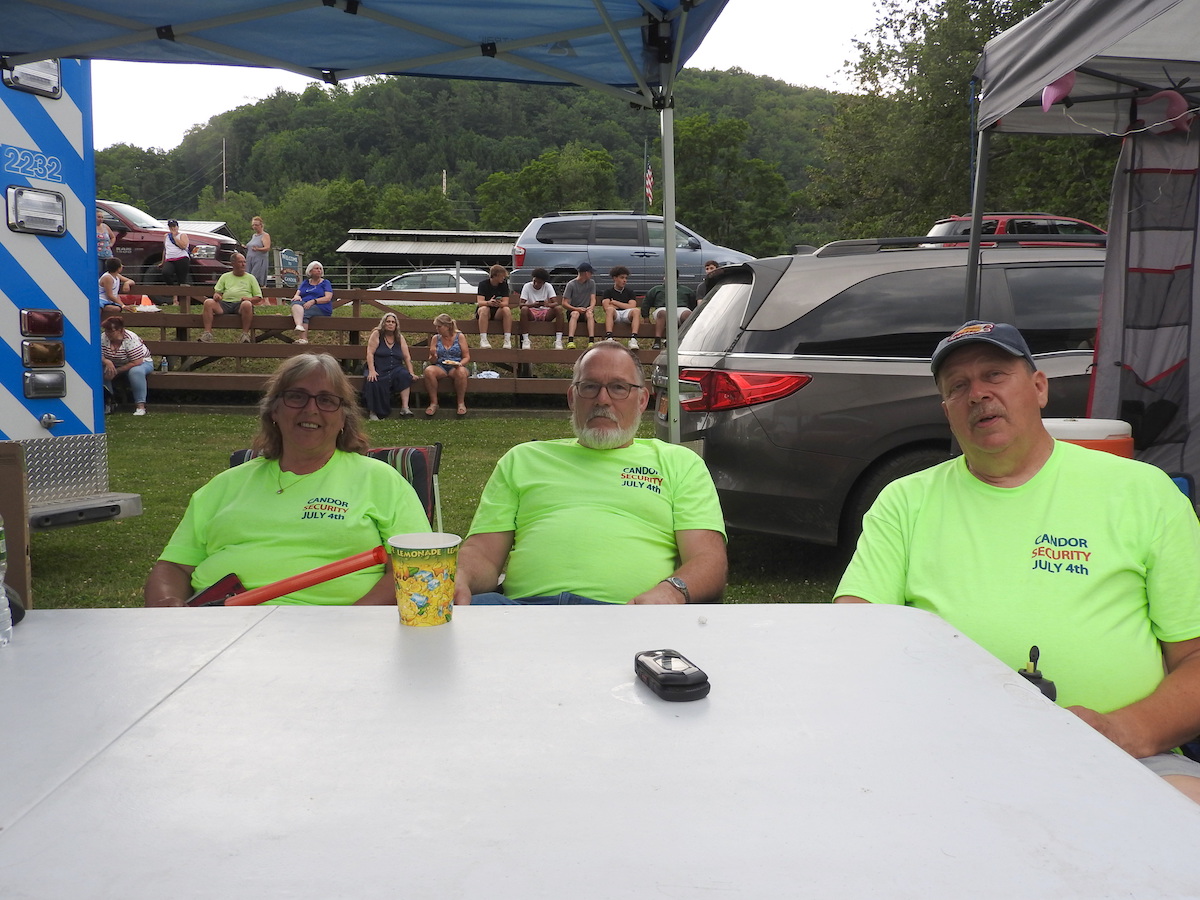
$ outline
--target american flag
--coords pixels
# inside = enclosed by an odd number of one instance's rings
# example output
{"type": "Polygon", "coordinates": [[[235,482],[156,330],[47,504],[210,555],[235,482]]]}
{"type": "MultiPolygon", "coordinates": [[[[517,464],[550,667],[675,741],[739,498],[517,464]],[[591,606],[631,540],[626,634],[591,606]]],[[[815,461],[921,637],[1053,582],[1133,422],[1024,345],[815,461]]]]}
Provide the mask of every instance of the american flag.
{"type": "Polygon", "coordinates": [[[652,167],[648,163],[645,175],[645,192],[648,206],[653,204],[653,192],[654,180],[652,172],[652,167]]]}

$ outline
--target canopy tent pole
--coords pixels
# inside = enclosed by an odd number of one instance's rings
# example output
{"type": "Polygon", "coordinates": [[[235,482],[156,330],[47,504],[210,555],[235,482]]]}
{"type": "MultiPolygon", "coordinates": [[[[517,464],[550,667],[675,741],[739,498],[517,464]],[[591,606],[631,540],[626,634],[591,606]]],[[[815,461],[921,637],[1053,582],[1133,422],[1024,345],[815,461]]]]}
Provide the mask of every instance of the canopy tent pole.
{"type": "Polygon", "coordinates": [[[661,111],[661,136],[664,186],[663,195],[664,251],[664,289],[666,293],[666,331],[668,410],[668,441],[675,444],[680,443],[680,417],[678,371],[678,315],[677,272],[675,230],[676,205],[674,173],[673,122],[673,107],[669,101],[661,111]]]}
{"type": "Polygon", "coordinates": [[[967,281],[965,295],[965,320],[977,319],[980,315],[980,282],[981,232],[990,143],[990,130],[984,129],[978,133],[975,175],[972,198],[972,213],[968,252],[967,281]]]}

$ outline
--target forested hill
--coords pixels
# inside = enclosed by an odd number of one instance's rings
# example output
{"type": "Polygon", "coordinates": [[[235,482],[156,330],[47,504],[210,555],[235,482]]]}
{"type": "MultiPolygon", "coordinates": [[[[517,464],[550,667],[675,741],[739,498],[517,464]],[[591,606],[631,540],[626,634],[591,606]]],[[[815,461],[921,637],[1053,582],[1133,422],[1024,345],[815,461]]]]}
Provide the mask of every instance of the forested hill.
{"type": "MultiPolygon", "coordinates": [[[[652,212],[662,209],[659,116],[593,91],[500,83],[381,77],[348,88],[312,85],[300,95],[284,92],[222,114],[190,132],[179,147],[167,152],[120,145],[96,153],[98,195],[132,202],[155,216],[226,220],[245,241],[251,215],[262,214],[275,239],[329,260],[352,227],[519,230],[533,216],[558,208],[642,208],[646,151],[657,182],[652,212]]],[[[734,69],[727,72],[684,70],[677,85],[675,115],[678,218],[710,239],[760,256],[779,253],[805,237],[797,192],[805,187],[808,167],[820,167],[821,130],[831,120],[838,94],[800,87],[734,69]]]]}

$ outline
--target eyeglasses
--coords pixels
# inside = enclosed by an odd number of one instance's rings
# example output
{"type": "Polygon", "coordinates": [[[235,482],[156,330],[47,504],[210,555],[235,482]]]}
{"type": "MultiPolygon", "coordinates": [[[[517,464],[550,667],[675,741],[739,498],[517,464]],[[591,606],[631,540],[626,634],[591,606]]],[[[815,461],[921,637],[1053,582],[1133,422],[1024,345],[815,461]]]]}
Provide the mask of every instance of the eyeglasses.
{"type": "Polygon", "coordinates": [[[312,394],[304,390],[296,389],[283,390],[279,395],[285,406],[295,409],[304,409],[311,400],[315,401],[317,408],[322,411],[329,412],[334,412],[342,408],[345,402],[342,398],[330,393],[312,394]]]}
{"type": "Polygon", "coordinates": [[[586,399],[593,399],[599,396],[601,388],[605,389],[612,400],[625,400],[634,389],[640,389],[644,386],[620,381],[601,383],[590,381],[580,381],[573,384],[577,394],[586,399]]]}

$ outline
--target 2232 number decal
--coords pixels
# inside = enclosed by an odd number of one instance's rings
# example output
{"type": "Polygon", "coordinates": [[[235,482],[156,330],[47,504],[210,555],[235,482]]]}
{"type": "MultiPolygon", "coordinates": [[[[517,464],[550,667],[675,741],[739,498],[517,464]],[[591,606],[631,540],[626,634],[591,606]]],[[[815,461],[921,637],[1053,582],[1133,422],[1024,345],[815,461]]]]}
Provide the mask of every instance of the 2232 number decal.
{"type": "Polygon", "coordinates": [[[8,145],[0,145],[2,148],[3,172],[24,176],[28,178],[57,183],[61,183],[63,167],[59,158],[8,145]]]}

